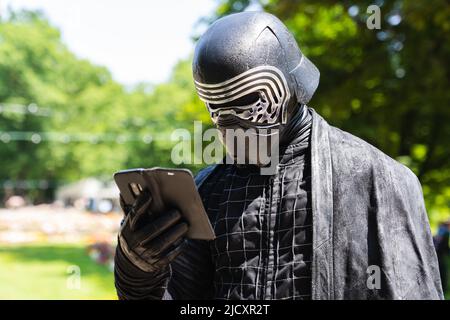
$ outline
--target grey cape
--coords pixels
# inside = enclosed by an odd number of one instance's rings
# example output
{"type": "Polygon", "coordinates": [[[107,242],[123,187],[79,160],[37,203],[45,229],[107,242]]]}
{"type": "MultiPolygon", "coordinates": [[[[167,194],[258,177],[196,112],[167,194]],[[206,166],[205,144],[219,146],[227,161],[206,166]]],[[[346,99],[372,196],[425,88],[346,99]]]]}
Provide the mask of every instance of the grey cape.
{"type": "MultiPolygon", "coordinates": [[[[312,299],[443,299],[436,253],[434,248],[420,183],[415,175],[405,166],[394,160],[370,144],[329,124],[310,107],[313,117],[311,139],[313,237],[312,288],[312,299]]],[[[196,177],[199,187],[215,168],[210,166],[196,177]]]]}

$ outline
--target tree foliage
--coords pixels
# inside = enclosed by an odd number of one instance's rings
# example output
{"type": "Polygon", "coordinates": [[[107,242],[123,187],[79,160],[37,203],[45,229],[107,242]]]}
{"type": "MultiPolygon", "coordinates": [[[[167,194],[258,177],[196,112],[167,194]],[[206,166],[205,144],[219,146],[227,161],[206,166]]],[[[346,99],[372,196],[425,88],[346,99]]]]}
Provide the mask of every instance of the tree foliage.
{"type": "Polygon", "coordinates": [[[121,169],[133,167],[172,166],[170,159],[171,140],[170,133],[176,128],[184,126],[192,131],[192,119],[202,118],[207,119],[208,115],[195,96],[189,61],[181,61],[175,68],[169,82],[154,86],[143,84],[131,90],[113,80],[108,70],[76,57],[62,42],[59,31],[48,23],[40,12],[11,12],[9,17],[0,21],[0,168],[0,185],[3,192],[24,194],[34,201],[51,200],[54,191],[59,185],[91,176],[110,180],[114,172],[121,169]]]}

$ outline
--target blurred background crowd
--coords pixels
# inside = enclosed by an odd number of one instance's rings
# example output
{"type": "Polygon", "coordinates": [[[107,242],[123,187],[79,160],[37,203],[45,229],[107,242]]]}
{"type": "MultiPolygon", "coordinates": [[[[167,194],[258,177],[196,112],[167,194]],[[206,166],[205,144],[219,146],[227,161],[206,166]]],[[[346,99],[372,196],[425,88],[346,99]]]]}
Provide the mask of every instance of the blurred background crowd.
{"type": "MultiPolygon", "coordinates": [[[[450,85],[450,4],[445,0],[414,1],[410,0],[315,1],[267,0],[112,1],[0,0],[0,299],[53,299],[115,299],[112,266],[113,251],[121,215],[117,200],[118,192],[112,180],[113,173],[124,168],[161,166],[172,167],[170,133],[179,127],[193,131],[193,120],[202,120],[204,129],[212,126],[206,109],[195,93],[191,72],[191,56],[195,40],[210,23],[220,16],[245,10],[265,10],[276,15],[285,22],[297,39],[301,49],[321,70],[321,83],[310,104],[331,123],[366,140],[413,170],[421,182],[441,267],[444,286],[448,283],[449,258],[450,192],[450,85]],[[367,28],[367,7],[374,4],[380,7],[381,29],[367,28]],[[73,277],[79,277],[80,285],[73,287],[73,277]]],[[[202,165],[186,165],[195,173],[202,165]]]]}

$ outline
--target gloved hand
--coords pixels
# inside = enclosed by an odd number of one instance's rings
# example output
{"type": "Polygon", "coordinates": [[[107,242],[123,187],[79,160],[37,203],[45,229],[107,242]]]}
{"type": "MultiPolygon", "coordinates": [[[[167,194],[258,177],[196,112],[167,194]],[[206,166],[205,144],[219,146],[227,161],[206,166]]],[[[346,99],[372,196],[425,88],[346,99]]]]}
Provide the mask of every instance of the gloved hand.
{"type": "Polygon", "coordinates": [[[157,273],[166,269],[170,262],[178,256],[182,251],[183,245],[188,228],[188,224],[182,219],[182,216],[178,210],[173,209],[161,214],[152,213],[149,209],[152,199],[150,194],[144,190],[136,199],[133,205],[127,207],[120,196],[120,203],[125,215],[119,234],[119,245],[123,253],[133,265],[145,272],[157,273]]]}

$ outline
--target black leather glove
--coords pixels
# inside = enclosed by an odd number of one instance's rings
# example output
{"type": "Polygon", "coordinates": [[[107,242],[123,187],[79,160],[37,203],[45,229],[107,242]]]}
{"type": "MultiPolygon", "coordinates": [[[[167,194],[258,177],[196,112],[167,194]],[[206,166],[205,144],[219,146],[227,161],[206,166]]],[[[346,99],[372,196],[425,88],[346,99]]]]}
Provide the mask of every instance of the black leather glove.
{"type": "Polygon", "coordinates": [[[161,214],[157,214],[153,213],[148,209],[151,202],[151,197],[148,192],[143,191],[136,199],[135,203],[131,206],[126,206],[121,197],[121,205],[125,214],[125,217],[119,233],[119,243],[122,250],[125,255],[132,263],[143,271],[148,272],[153,272],[160,271],[166,268],[169,263],[181,253],[182,249],[182,244],[185,240],[185,235],[188,229],[188,224],[183,220],[180,211],[173,209],[161,214]]]}
{"type": "Polygon", "coordinates": [[[188,226],[178,210],[169,210],[161,214],[152,213],[149,209],[151,202],[151,197],[148,192],[144,191],[137,197],[135,202],[130,206],[125,205],[122,198],[120,203],[125,215],[119,233],[115,259],[115,280],[118,296],[122,299],[143,299],[148,298],[159,299],[163,296],[166,280],[170,275],[168,266],[182,251],[188,226]]]}

